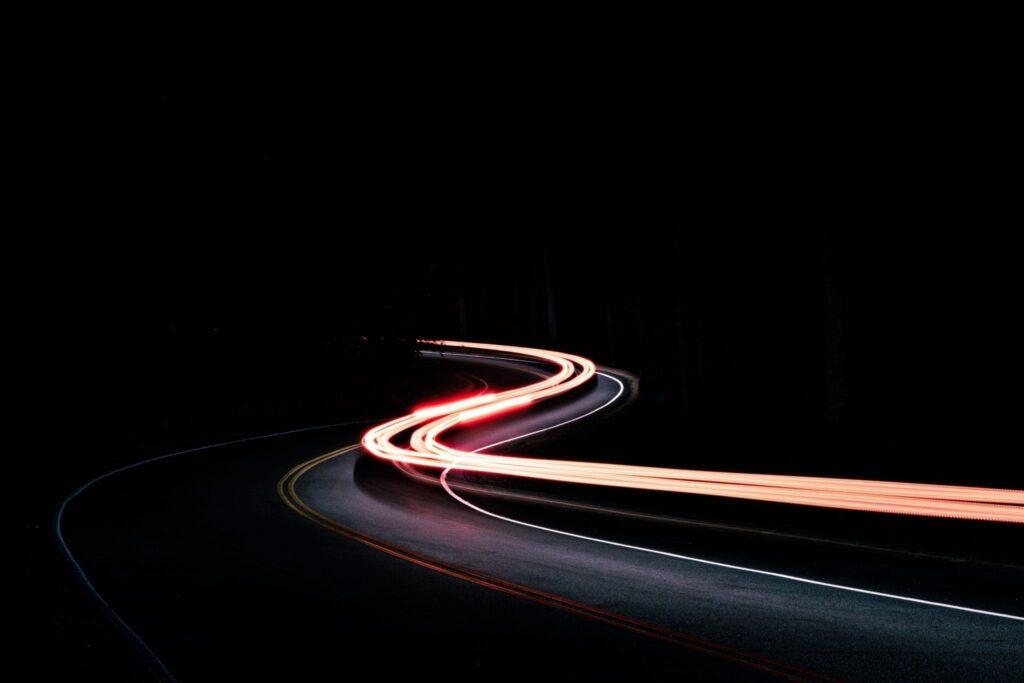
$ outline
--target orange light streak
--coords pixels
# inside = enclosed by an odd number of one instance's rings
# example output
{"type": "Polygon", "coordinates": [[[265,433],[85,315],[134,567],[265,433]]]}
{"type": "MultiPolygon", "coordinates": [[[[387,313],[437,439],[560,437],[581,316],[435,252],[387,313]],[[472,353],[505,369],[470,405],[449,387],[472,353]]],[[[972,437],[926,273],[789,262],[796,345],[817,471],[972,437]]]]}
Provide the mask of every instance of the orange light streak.
{"type": "Polygon", "coordinates": [[[575,461],[568,461],[465,452],[447,445],[441,439],[444,432],[468,421],[492,417],[574,390],[595,376],[596,366],[586,358],[553,351],[503,345],[462,342],[440,342],[444,345],[507,354],[550,364],[556,372],[541,381],[505,391],[427,407],[370,429],[363,437],[363,448],[379,458],[422,467],[455,469],[570,483],[705,495],[853,510],[1005,522],[1024,523],[1024,491],[1005,489],[832,478],[706,471],[575,461]],[[407,448],[395,444],[401,434],[413,430],[407,448]]]}
{"type": "Polygon", "coordinates": [[[449,403],[444,403],[426,406],[416,409],[413,414],[418,417],[423,418],[428,418],[437,417],[448,414],[452,412],[471,408],[482,403],[493,402],[495,399],[495,394],[491,393],[489,394],[483,394],[466,399],[449,403]]]}
{"type": "Polygon", "coordinates": [[[511,410],[532,403],[534,399],[530,396],[521,396],[466,410],[459,411],[459,421],[463,423],[471,421],[487,416],[493,416],[499,413],[511,410]]]}

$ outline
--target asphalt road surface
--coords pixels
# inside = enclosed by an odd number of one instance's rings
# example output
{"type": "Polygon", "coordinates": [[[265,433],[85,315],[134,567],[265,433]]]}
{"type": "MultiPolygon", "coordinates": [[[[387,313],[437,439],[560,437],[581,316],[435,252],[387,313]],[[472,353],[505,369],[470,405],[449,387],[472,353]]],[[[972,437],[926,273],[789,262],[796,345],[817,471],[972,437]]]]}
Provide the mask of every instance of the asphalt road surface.
{"type": "MultiPolygon", "coordinates": [[[[60,525],[69,550],[96,591],[176,680],[336,679],[350,674],[354,660],[383,675],[434,675],[461,680],[499,674],[588,680],[682,676],[692,679],[1011,680],[1024,677],[1024,620],[1024,568],[1013,562],[976,562],[802,537],[610,511],[525,489],[510,490],[496,479],[450,473],[450,492],[437,483],[437,472],[401,471],[351,448],[367,425],[342,425],[205,449],[140,465],[94,483],[68,504],[60,525]]],[[[629,378],[607,370],[588,391],[454,433],[454,444],[468,450],[511,439],[498,448],[528,452],[530,442],[583,429],[629,399],[629,378]]],[[[534,380],[540,368],[521,362],[449,356],[444,362],[494,388],[534,380]]]]}

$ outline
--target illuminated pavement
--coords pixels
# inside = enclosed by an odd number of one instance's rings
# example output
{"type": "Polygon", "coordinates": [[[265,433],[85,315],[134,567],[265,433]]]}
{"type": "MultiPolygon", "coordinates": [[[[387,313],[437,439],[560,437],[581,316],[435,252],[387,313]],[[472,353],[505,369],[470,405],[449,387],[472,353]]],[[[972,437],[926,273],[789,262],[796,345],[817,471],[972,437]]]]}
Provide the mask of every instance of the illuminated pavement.
{"type": "MultiPolygon", "coordinates": [[[[336,676],[350,658],[368,657],[390,675],[442,667],[446,678],[477,679],[490,673],[575,676],[585,679],[669,675],[730,680],[777,675],[800,679],[835,677],[857,680],[1004,680],[1019,677],[1024,656],[1024,622],[852,592],[559,535],[486,516],[454,500],[442,488],[408,477],[382,462],[350,452],[312,464],[292,479],[294,499],[362,538],[360,543],[295,515],[276,494],[274,487],[288,469],[357,439],[361,429],[346,427],[224,447],[144,466],[95,485],[70,507],[64,534],[99,591],[181,680],[336,676]],[[396,656],[381,656],[383,641],[396,656]]],[[[689,531],[686,551],[719,561],[879,591],[1021,615],[1019,567],[984,567],[817,548],[791,554],[763,554],[764,541],[742,535],[689,531]],[[975,597],[975,581],[997,588],[975,597]]],[[[461,433],[451,444],[465,451],[564,421],[604,405],[618,393],[617,381],[599,377],[597,385],[582,396],[461,433]]],[[[559,529],[565,515],[561,509],[464,493],[469,502],[559,529]]],[[[662,540],[655,529],[642,542],[677,554],[680,532],[662,540]]],[[[474,361],[475,373],[486,376],[504,361],[474,361]]],[[[599,520],[591,520],[587,530],[604,537],[599,520]]]]}
{"type": "MultiPolygon", "coordinates": [[[[856,593],[561,536],[491,518],[454,504],[419,482],[392,477],[347,453],[309,470],[297,483],[296,494],[317,510],[335,520],[393,544],[460,566],[727,646],[744,653],[782,661],[832,676],[857,680],[967,679],[1006,678],[1021,672],[1024,660],[1024,622],[856,593]]],[[[899,563],[889,559],[869,573],[832,569],[815,578],[825,581],[851,580],[850,586],[887,593],[903,586],[905,596],[936,600],[949,596],[944,589],[938,596],[907,573],[914,571],[951,572],[962,577],[969,569],[936,567],[934,562],[899,563]]],[[[519,423],[515,417],[465,438],[458,446],[468,450],[538,427],[540,417],[533,411],[519,423]]],[[[611,381],[603,379],[584,405],[573,404],[547,412],[545,419],[557,422],[603,401],[617,389],[611,381]]],[[[757,567],[758,558],[737,548],[726,556],[716,547],[718,559],[757,567]]],[[[981,572],[988,580],[1008,582],[1024,576],[1020,570],[981,572]]],[[[541,518],[557,527],[557,510],[541,518]]],[[[795,574],[806,568],[798,564],[783,568],[795,574]]],[[[487,498],[477,497],[478,504],[488,507],[487,498]]]]}

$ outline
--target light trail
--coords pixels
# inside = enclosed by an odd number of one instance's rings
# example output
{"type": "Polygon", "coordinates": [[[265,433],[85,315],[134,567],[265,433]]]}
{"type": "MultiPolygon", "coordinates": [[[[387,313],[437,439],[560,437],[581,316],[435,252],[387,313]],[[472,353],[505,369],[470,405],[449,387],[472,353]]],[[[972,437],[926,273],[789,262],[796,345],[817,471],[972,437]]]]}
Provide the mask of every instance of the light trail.
{"type": "MultiPolygon", "coordinates": [[[[806,584],[877,597],[1019,621],[1024,621],[1024,617],[947,603],[926,600],[914,597],[876,591],[797,576],[715,561],[707,559],[580,534],[535,524],[495,513],[476,505],[454,491],[448,476],[452,470],[458,468],[457,460],[442,472],[439,478],[440,484],[453,499],[473,510],[495,519],[525,527],[572,538],[640,552],[652,554],[690,562],[806,584]]],[[[591,415],[609,406],[617,400],[624,390],[622,382],[610,375],[598,373],[619,384],[619,391],[607,402],[584,414],[563,422],[555,424],[533,432],[483,446],[473,451],[479,452],[541,432],[557,428],[591,415]]]]}
{"type": "Polygon", "coordinates": [[[450,467],[460,470],[580,484],[695,494],[842,509],[1001,522],[1024,523],[1024,491],[1006,489],[815,477],[721,472],[522,457],[462,451],[442,442],[443,433],[471,420],[493,417],[574,390],[589,381],[597,371],[589,359],[559,352],[513,346],[464,342],[439,342],[443,345],[509,355],[550,365],[556,370],[549,377],[525,386],[428,407],[370,429],[361,440],[365,449],[375,456],[398,463],[445,470],[450,467]],[[408,433],[408,447],[396,445],[408,433]]]}

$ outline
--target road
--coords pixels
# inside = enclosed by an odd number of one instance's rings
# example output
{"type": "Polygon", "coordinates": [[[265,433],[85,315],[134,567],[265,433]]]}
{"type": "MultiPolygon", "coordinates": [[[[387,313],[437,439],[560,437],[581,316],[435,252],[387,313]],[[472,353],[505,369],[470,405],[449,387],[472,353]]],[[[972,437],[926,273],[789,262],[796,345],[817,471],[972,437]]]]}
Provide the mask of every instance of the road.
{"type": "MultiPolygon", "coordinates": [[[[213,448],[164,459],[122,472],[88,487],[66,507],[61,526],[69,548],[96,590],[178,680],[336,678],[361,657],[388,675],[433,672],[455,680],[502,674],[598,679],[683,675],[699,679],[997,680],[1019,678],[1024,671],[1024,621],[905,600],[911,598],[1013,616],[1024,614],[1021,604],[1022,567],[896,553],[661,520],[640,519],[625,525],[617,514],[541,503],[527,490],[511,496],[487,492],[495,481],[451,473],[453,492],[343,446],[357,443],[366,425],[343,425],[213,448]],[[491,517],[470,505],[526,524],[491,517]],[[848,591],[852,587],[894,597],[848,591]],[[578,536],[638,546],[630,548],[578,536]]],[[[458,430],[450,442],[466,451],[562,423],[596,410],[593,416],[530,438],[579,429],[629,397],[616,373],[607,370],[588,391],[492,422],[458,430]]],[[[536,380],[537,367],[513,361],[448,357],[454,371],[469,371],[496,387],[536,380]]],[[[529,442],[512,441],[506,447],[528,449],[529,442]]]]}

